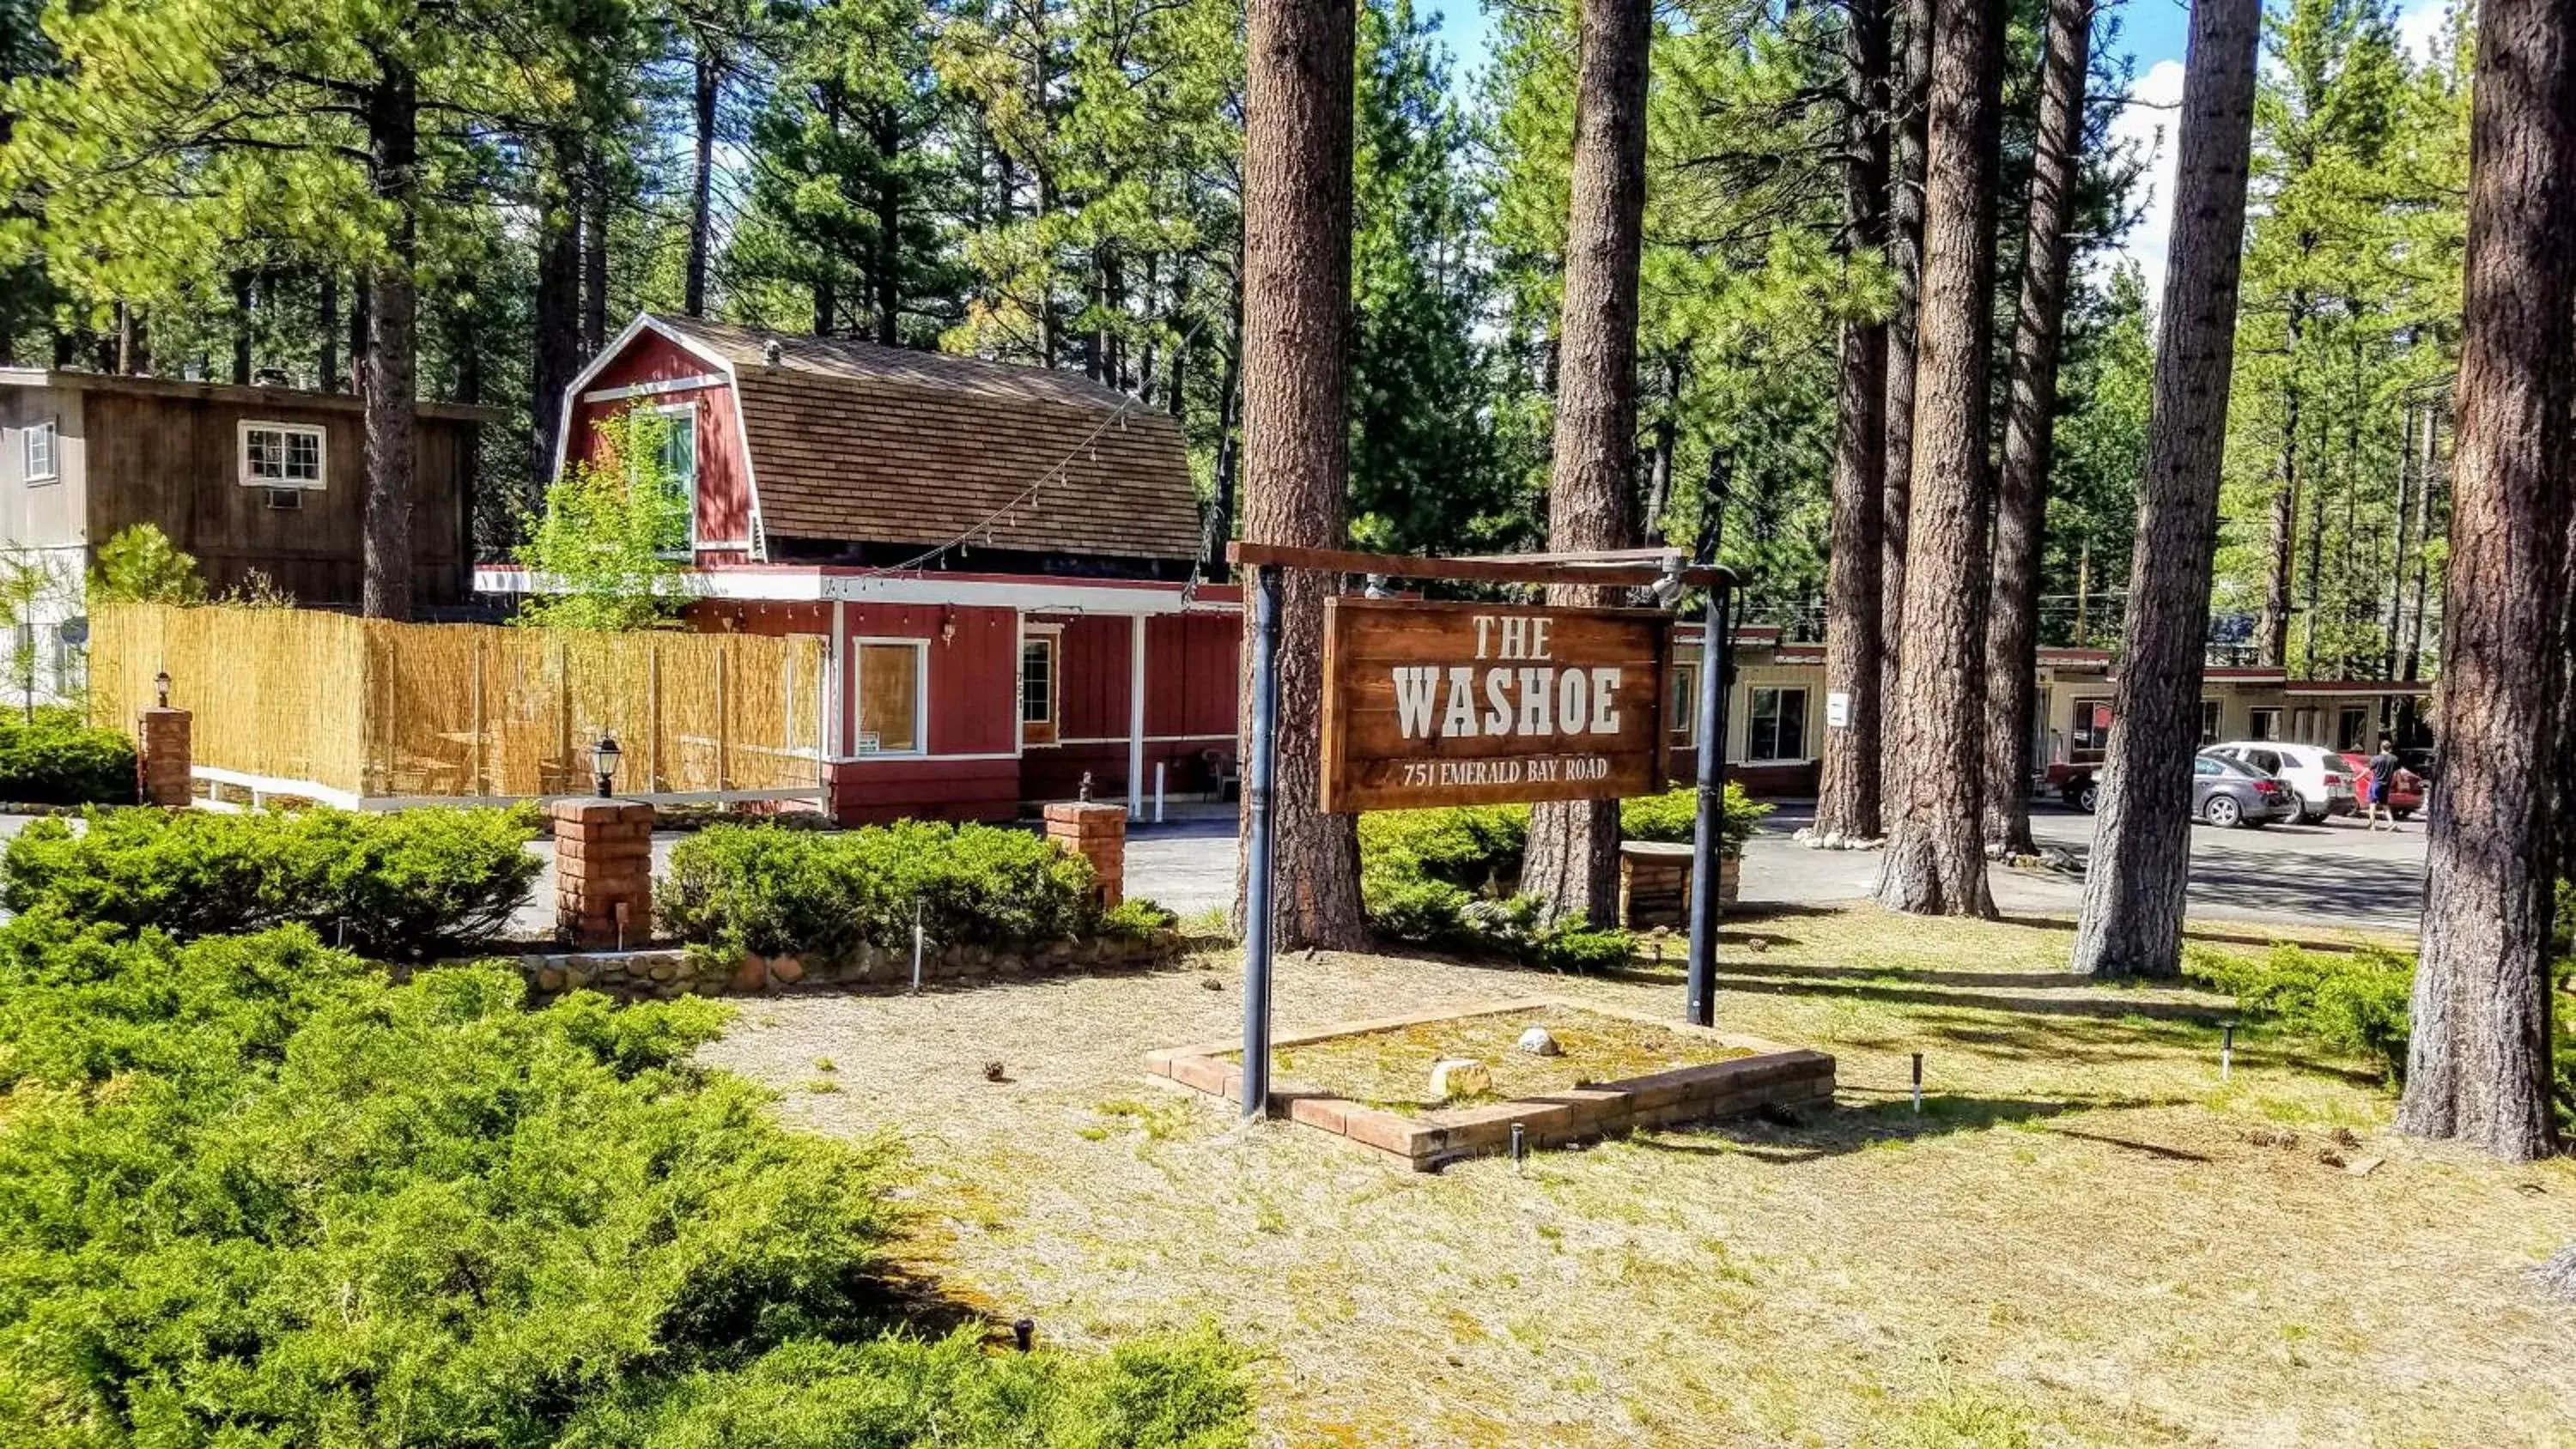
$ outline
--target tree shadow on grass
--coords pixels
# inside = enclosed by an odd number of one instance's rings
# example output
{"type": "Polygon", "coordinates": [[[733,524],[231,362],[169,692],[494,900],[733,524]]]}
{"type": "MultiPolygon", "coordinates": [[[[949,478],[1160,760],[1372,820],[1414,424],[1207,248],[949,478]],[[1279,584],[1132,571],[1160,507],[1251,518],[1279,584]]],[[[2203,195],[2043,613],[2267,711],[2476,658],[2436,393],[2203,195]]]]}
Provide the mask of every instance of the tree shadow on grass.
{"type": "Polygon", "coordinates": [[[1714,1156],[1742,1156],[1786,1166],[1943,1136],[2033,1124],[2070,1113],[2122,1110],[2176,1105],[2186,1098],[2081,1094],[2023,1097],[1986,1097],[1946,1093],[1926,1093],[1918,1113],[1908,1094],[1840,1087],[1834,1107],[1725,1120],[1694,1129],[1661,1131],[1632,1138],[1636,1146],[1659,1152],[1714,1156]],[[1852,1104],[1850,1098],[1881,1098],[1852,1104]]]}
{"type": "Polygon", "coordinates": [[[1846,968],[1769,967],[1749,969],[1740,965],[1720,972],[1720,989],[1756,990],[1785,995],[1837,996],[1894,1004],[1978,1009],[2020,1014],[2113,1019],[2135,1017],[2215,1023],[2234,1013],[2224,1004],[2034,994],[2030,991],[1941,990],[1910,985],[1905,982],[1959,979],[1958,974],[1856,971],[1846,968]]]}

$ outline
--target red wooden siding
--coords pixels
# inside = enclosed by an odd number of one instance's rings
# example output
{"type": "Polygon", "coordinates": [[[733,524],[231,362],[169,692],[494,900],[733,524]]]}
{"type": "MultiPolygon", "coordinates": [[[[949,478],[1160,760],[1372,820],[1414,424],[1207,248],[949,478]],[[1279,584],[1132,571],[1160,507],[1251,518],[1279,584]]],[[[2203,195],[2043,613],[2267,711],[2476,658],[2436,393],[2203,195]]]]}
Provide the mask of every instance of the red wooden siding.
{"type": "MultiPolygon", "coordinates": [[[[1234,751],[1239,620],[1235,615],[1202,614],[1154,617],[1147,620],[1145,791],[1151,793],[1154,766],[1164,765],[1166,790],[1175,794],[1199,791],[1209,784],[1203,753],[1214,748],[1230,758],[1234,751]]],[[[1119,616],[1062,617],[1060,745],[1027,747],[1021,768],[1024,797],[1034,800],[1071,798],[1088,772],[1097,798],[1122,799],[1128,789],[1133,620],[1119,616]]]]}
{"type": "MultiPolygon", "coordinates": [[[[575,399],[570,412],[574,430],[567,438],[567,459],[587,459],[594,456],[597,424],[635,408],[694,407],[697,427],[698,473],[695,536],[701,543],[735,545],[731,550],[700,550],[700,564],[747,561],[751,533],[751,491],[732,387],[717,385],[643,397],[591,402],[575,399]]],[[[720,369],[649,330],[630,340],[624,350],[581,387],[582,394],[653,382],[663,382],[716,374],[720,369]]]]}

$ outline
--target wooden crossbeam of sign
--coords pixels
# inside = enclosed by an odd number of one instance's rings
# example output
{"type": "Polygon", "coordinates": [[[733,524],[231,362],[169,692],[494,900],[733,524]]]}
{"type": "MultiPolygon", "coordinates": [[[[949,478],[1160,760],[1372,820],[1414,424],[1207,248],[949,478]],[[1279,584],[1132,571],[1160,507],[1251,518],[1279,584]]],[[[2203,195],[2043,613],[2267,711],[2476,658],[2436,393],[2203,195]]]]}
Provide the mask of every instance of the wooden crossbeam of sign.
{"type": "Polygon", "coordinates": [[[1675,567],[1613,551],[1592,558],[1579,554],[1449,558],[1382,554],[1236,541],[1228,546],[1228,560],[1240,566],[1268,566],[1398,578],[1547,585],[1650,586],[1672,577],[1690,586],[1710,587],[1735,583],[1734,571],[1721,565],[1684,565],[1675,567]]]}
{"type": "Polygon", "coordinates": [[[1329,813],[1466,804],[1624,798],[1664,788],[1670,618],[1660,611],[1344,598],[1325,601],[1321,808],[1329,813]]]}

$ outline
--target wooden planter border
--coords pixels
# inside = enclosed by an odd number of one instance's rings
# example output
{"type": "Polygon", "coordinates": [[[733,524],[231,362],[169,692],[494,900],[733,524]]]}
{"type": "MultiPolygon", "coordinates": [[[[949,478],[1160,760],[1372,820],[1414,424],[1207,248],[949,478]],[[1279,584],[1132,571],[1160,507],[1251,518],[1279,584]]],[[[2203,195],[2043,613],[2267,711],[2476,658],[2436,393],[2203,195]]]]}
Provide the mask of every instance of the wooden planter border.
{"type": "MultiPolygon", "coordinates": [[[[1749,1049],[1755,1054],[1486,1106],[1435,1110],[1407,1116],[1329,1094],[1311,1085],[1277,1076],[1271,1086],[1273,1114],[1338,1136],[1387,1160],[1426,1173],[1462,1158],[1508,1151],[1513,1123],[1521,1125],[1525,1148],[1567,1144],[1634,1129],[1706,1121],[1772,1107],[1829,1105],[1834,1093],[1834,1059],[1824,1053],[1557,996],[1542,994],[1457,1009],[1432,1010],[1344,1023],[1273,1038],[1277,1050],[1449,1020],[1552,1008],[1644,1023],[1725,1047],[1749,1049]]],[[[1225,1058],[1241,1048],[1229,1042],[1157,1050],[1146,1055],[1146,1071],[1210,1096],[1237,1102],[1242,1098],[1240,1065],[1225,1058]]]]}

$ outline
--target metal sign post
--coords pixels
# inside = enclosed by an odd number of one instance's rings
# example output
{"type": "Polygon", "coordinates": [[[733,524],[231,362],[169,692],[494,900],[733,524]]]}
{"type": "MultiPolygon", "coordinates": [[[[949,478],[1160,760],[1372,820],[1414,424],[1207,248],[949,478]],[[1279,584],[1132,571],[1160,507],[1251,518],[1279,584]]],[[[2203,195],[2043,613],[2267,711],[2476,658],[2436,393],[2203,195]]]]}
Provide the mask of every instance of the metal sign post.
{"type": "Polygon", "coordinates": [[[1721,582],[1711,585],[1703,629],[1702,658],[1697,680],[1697,717],[1702,723],[1696,743],[1697,788],[1687,956],[1686,1020],[1705,1028],[1714,1024],[1717,931],[1722,910],[1719,879],[1724,799],[1723,742],[1727,727],[1728,670],[1731,653],[1727,637],[1728,588],[1721,582]]]}
{"type": "Polygon", "coordinates": [[[1248,825],[1246,846],[1244,1036],[1241,1077],[1242,1117],[1249,1122],[1265,1115],[1269,1090],[1269,1021],[1272,967],[1272,792],[1275,774],[1278,620],[1282,569],[1275,565],[1255,565],[1251,567],[1253,672],[1248,770],[1242,792],[1248,825]]]}

